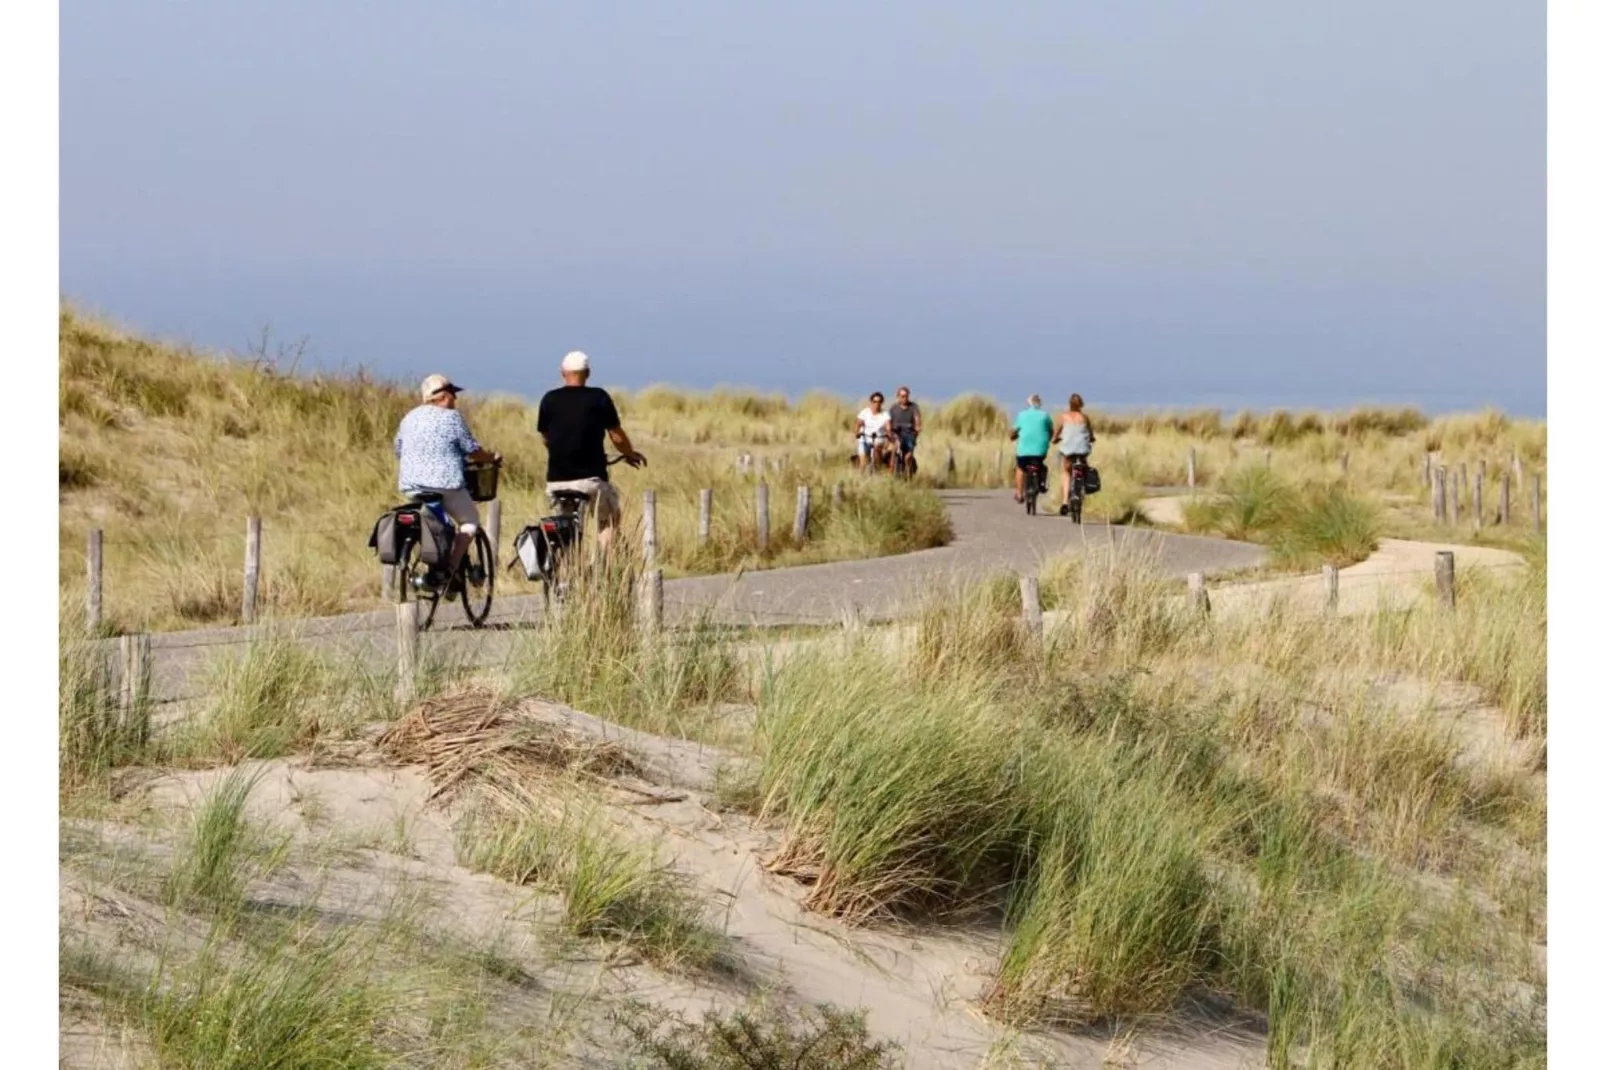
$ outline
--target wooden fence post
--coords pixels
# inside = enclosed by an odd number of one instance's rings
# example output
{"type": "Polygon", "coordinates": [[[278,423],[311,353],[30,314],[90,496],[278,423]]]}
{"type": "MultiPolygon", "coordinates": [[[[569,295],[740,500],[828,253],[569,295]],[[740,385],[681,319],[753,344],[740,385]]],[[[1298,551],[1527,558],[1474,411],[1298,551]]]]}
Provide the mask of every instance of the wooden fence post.
{"type": "Polygon", "coordinates": [[[256,615],[261,558],[261,517],[249,516],[247,522],[247,527],[241,621],[247,624],[254,623],[256,615]]]}
{"type": "Polygon", "coordinates": [[[1459,526],[1459,505],[1461,493],[1459,473],[1452,470],[1450,474],[1451,484],[1449,498],[1449,520],[1452,527],[1459,526]]]}
{"type": "Polygon", "coordinates": [[[1465,462],[1460,462],[1458,466],[1458,473],[1457,490],[1458,496],[1465,495],[1468,499],[1468,504],[1470,504],[1470,497],[1472,485],[1469,478],[1468,467],[1465,462]]]}
{"type": "Polygon", "coordinates": [[[485,529],[491,548],[492,557],[490,562],[493,572],[500,556],[501,501],[499,497],[493,499],[488,503],[485,524],[485,529]]]}
{"type": "Polygon", "coordinates": [[[663,575],[661,569],[654,568],[645,572],[641,578],[639,626],[644,633],[655,636],[663,630],[663,575]]]}
{"type": "Polygon", "coordinates": [[[1432,469],[1431,494],[1434,522],[1442,524],[1447,519],[1446,501],[1445,470],[1441,465],[1432,469]]]}
{"type": "Polygon", "coordinates": [[[1435,557],[1435,577],[1438,599],[1442,607],[1453,609],[1455,604],[1454,554],[1450,551],[1438,551],[1435,557]]]}
{"type": "Polygon", "coordinates": [[[403,704],[410,703],[415,695],[418,654],[418,603],[415,598],[396,604],[396,633],[397,677],[395,687],[395,701],[403,704]]]}
{"type": "Polygon", "coordinates": [[[656,493],[654,489],[648,488],[643,491],[642,547],[644,563],[649,570],[656,564],[657,552],[656,503],[656,493]]]}
{"type": "Polygon", "coordinates": [[[767,551],[769,540],[769,519],[768,484],[761,480],[757,485],[755,498],[756,518],[756,529],[758,549],[761,553],[767,551]]]}
{"type": "Polygon", "coordinates": [[[833,510],[838,510],[843,506],[845,497],[845,491],[844,484],[839,481],[834,484],[832,492],[831,503],[833,510]]]}
{"type": "Polygon", "coordinates": [[[126,741],[144,743],[148,735],[148,703],[151,667],[149,635],[123,635],[119,638],[120,672],[118,683],[118,709],[119,729],[126,741]]]}
{"type": "Polygon", "coordinates": [[[1531,481],[1531,507],[1533,528],[1537,532],[1542,531],[1541,510],[1541,496],[1540,479],[1537,472],[1531,481]]]}
{"type": "Polygon", "coordinates": [[[1521,494],[1524,481],[1522,459],[1514,448],[1511,453],[1511,469],[1514,474],[1517,492],[1521,494]]]}
{"type": "Polygon", "coordinates": [[[1022,618],[1028,633],[1034,637],[1041,637],[1043,630],[1043,616],[1040,599],[1039,582],[1035,576],[1022,576],[1019,581],[1022,604],[1022,618]]]}
{"type": "Polygon", "coordinates": [[[945,475],[945,480],[951,484],[956,481],[957,471],[957,464],[954,449],[952,443],[948,443],[946,450],[945,475]]]}
{"type": "Polygon", "coordinates": [[[994,466],[995,474],[995,478],[1001,483],[1007,484],[1006,474],[1004,467],[1003,452],[1000,450],[995,451],[995,462],[994,466]]]}
{"type": "Polygon", "coordinates": [[[1484,474],[1481,470],[1476,474],[1473,489],[1473,526],[1475,531],[1481,531],[1483,526],[1483,496],[1484,474]]]}
{"type": "Polygon", "coordinates": [[[1340,466],[1340,472],[1342,477],[1347,477],[1349,466],[1349,452],[1345,451],[1340,454],[1339,460],[1340,466]]]}
{"type": "Polygon", "coordinates": [[[93,639],[99,632],[102,619],[103,598],[102,579],[103,549],[103,531],[97,528],[89,532],[86,560],[87,580],[85,609],[86,613],[86,634],[93,639]]]}
{"type": "Polygon", "coordinates": [[[1202,572],[1193,572],[1188,574],[1188,600],[1190,608],[1202,614],[1208,614],[1210,607],[1209,599],[1205,584],[1205,579],[1202,572]]]}
{"type": "Polygon", "coordinates": [[[1425,453],[1423,457],[1422,474],[1425,486],[1431,488],[1432,486],[1432,458],[1431,453],[1425,453]]]}
{"type": "Polygon", "coordinates": [[[1509,526],[1511,518],[1510,506],[1511,498],[1511,474],[1509,470],[1502,474],[1499,505],[1499,515],[1498,522],[1503,527],[1509,526]]]}
{"type": "Polygon", "coordinates": [[[699,544],[706,544],[711,536],[713,493],[712,488],[704,488],[699,491],[699,515],[697,536],[699,544]]]}
{"type": "Polygon", "coordinates": [[[1325,608],[1330,612],[1336,611],[1338,607],[1339,593],[1339,572],[1336,566],[1330,563],[1322,565],[1322,572],[1325,590],[1325,608]]]}
{"type": "Polygon", "coordinates": [[[800,544],[807,539],[810,505],[810,487],[805,484],[797,487],[797,498],[793,532],[794,541],[800,544]]]}
{"type": "Polygon", "coordinates": [[[1191,446],[1188,449],[1186,465],[1186,480],[1187,486],[1190,492],[1194,492],[1196,485],[1196,448],[1191,446]]]}
{"type": "Polygon", "coordinates": [[[1264,466],[1269,469],[1271,467],[1272,451],[1269,447],[1263,450],[1264,458],[1264,466]]]}

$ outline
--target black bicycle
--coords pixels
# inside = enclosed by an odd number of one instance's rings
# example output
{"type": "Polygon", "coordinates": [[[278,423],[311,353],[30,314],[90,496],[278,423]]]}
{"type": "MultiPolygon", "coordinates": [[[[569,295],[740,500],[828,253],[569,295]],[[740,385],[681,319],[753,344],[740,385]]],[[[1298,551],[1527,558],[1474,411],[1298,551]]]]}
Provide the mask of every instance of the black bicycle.
{"type": "Polygon", "coordinates": [[[474,628],[482,626],[490,612],[493,598],[495,575],[494,551],[484,529],[478,529],[455,570],[448,572],[444,566],[426,564],[422,559],[422,544],[419,532],[423,510],[428,510],[446,526],[449,544],[458,534],[457,525],[442,506],[440,494],[426,493],[410,496],[418,509],[403,511],[396,516],[400,538],[395,574],[396,600],[402,603],[411,598],[420,604],[419,628],[428,630],[443,597],[448,601],[460,599],[465,615],[474,628]]]}
{"type": "MultiPolygon", "coordinates": [[[[523,564],[528,578],[541,580],[544,603],[549,607],[555,602],[561,606],[568,588],[573,559],[582,545],[585,523],[591,503],[591,494],[576,490],[556,490],[548,495],[555,512],[527,528],[515,541],[515,555],[508,568],[523,564]]],[[[627,460],[622,455],[609,458],[606,463],[609,467],[627,460]]]]}
{"type": "Polygon", "coordinates": [[[1060,507],[1060,516],[1068,515],[1076,525],[1082,523],[1082,510],[1086,492],[1087,472],[1087,464],[1086,457],[1081,455],[1072,455],[1071,460],[1070,485],[1068,502],[1060,507]]]}
{"type": "Polygon", "coordinates": [[[1046,491],[1047,487],[1046,469],[1040,461],[1032,461],[1025,467],[1024,482],[1024,502],[1027,515],[1037,515],[1037,497],[1046,491]]]}
{"type": "Polygon", "coordinates": [[[905,440],[895,435],[891,447],[892,451],[891,470],[894,477],[906,480],[912,479],[917,470],[912,436],[906,449],[905,440]]]}

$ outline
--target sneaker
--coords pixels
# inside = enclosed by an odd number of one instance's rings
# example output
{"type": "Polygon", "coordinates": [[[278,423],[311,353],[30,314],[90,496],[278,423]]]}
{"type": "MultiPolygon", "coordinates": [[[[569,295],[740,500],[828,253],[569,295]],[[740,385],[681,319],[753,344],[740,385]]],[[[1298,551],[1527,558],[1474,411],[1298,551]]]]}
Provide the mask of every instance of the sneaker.
{"type": "Polygon", "coordinates": [[[1070,508],[1069,504],[1062,504],[1059,508],[1059,515],[1063,517],[1070,515],[1070,508]]]}

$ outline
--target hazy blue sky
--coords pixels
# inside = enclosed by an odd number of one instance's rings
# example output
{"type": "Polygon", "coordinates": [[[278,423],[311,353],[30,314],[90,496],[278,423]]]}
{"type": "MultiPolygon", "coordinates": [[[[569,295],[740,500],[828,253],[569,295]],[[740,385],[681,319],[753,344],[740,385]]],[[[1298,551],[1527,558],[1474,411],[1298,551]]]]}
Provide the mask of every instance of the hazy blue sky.
{"type": "Polygon", "coordinates": [[[748,384],[794,392],[817,385],[854,394],[907,381],[928,398],[974,388],[1008,399],[1081,390],[1093,404],[1342,405],[1365,400],[1545,412],[1545,14],[1538,0],[1031,2],[585,3],[64,0],[61,9],[61,258],[63,295],[138,328],[238,349],[266,323],[283,337],[309,335],[316,361],[408,377],[439,369],[469,385],[534,393],[549,386],[565,349],[586,348],[606,383],[748,384]]]}

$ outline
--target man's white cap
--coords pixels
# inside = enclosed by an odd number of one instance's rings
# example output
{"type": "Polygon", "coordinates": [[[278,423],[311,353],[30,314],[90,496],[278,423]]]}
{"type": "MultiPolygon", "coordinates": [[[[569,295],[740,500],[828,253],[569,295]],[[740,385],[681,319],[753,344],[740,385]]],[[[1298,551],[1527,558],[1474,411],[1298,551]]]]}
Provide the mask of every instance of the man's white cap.
{"type": "Polygon", "coordinates": [[[576,350],[566,354],[562,360],[561,367],[563,372],[568,373],[589,371],[589,358],[584,352],[576,350]]]}

